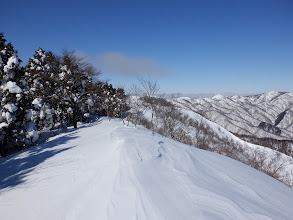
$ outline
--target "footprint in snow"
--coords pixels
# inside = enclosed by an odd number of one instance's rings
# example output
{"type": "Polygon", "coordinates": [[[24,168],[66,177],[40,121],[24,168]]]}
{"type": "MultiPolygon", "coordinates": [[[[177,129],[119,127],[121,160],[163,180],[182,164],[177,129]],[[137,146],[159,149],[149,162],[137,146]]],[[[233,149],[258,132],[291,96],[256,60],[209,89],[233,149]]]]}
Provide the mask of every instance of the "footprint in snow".
{"type": "Polygon", "coordinates": [[[160,150],[163,146],[164,142],[163,141],[159,141],[158,143],[160,146],[158,149],[159,155],[157,157],[161,158],[162,156],[162,152],[161,154],[160,150]]]}

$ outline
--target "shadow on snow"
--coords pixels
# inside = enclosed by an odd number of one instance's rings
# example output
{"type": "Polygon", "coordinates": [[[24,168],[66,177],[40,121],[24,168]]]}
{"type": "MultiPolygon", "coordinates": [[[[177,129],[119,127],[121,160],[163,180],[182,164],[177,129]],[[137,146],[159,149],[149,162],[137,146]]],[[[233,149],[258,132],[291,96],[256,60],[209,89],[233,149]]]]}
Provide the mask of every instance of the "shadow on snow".
{"type": "Polygon", "coordinates": [[[0,194],[3,189],[9,189],[17,186],[25,182],[25,177],[31,173],[37,166],[49,158],[53,157],[53,156],[69,149],[74,148],[72,147],[60,149],[53,149],[57,146],[64,144],[69,141],[77,138],[76,131],[75,132],[71,132],[48,142],[36,146],[4,158],[0,158],[0,194]],[[22,158],[22,154],[25,154],[22,158]]]}

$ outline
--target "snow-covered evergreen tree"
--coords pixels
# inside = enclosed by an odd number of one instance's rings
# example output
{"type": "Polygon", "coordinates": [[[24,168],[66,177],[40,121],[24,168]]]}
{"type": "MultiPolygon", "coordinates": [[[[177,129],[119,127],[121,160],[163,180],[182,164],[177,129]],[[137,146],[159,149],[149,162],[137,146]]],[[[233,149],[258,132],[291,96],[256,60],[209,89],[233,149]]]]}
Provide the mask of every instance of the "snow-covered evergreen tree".
{"type": "Polygon", "coordinates": [[[40,93],[44,87],[44,80],[43,75],[49,67],[45,62],[46,54],[45,56],[45,51],[40,48],[35,52],[34,56],[35,57],[30,59],[28,65],[27,64],[25,75],[26,75],[26,79],[30,87],[30,95],[34,96],[38,95],[35,93],[40,93]]]}
{"type": "MultiPolygon", "coordinates": [[[[120,88],[118,88],[117,91],[117,96],[116,94],[117,100],[117,105],[118,113],[119,113],[118,117],[121,117],[123,119],[125,116],[125,112],[130,109],[127,106],[127,98],[128,98],[126,94],[125,93],[124,89],[120,88]]],[[[124,123],[124,120],[123,121],[124,123]]]]}
{"type": "Polygon", "coordinates": [[[47,130],[52,128],[54,123],[53,119],[55,110],[50,107],[54,102],[54,93],[55,83],[54,74],[55,70],[51,67],[50,63],[51,53],[47,54],[44,50],[40,48],[35,52],[34,57],[30,59],[28,64],[26,68],[25,77],[30,89],[28,93],[29,96],[32,101],[32,114],[33,120],[39,130],[47,130]]]}
{"type": "Polygon", "coordinates": [[[75,56],[74,52],[67,52],[65,51],[62,58],[61,66],[59,75],[60,89],[58,93],[60,96],[61,110],[67,114],[66,120],[68,125],[72,125],[76,128],[77,126],[77,122],[83,119],[85,113],[88,113],[89,108],[92,103],[91,100],[94,85],[91,79],[91,76],[99,74],[92,66],[75,56]]]}
{"type": "Polygon", "coordinates": [[[119,101],[120,99],[117,91],[112,85],[112,84],[105,83],[103,86],[103,92],[101,98],[101,104],[106,112],[106,114],[109,118],[110,119],[112,117],[119,117],[119,101]]]}
{"type": "Polygon", "coordinates": [[[0,34],[0,76],[1,82],[0,91],[1,99],[0,112],[1,110],[0,119],[0,151],[1,155],[7,155],[11,149],[22,148],[26,145],[36,140],[38,136],[35,131],[34,125],[30,120],[30,112],[27,108],[29,102],[26,95],[26,89],[27,83],[24,79],[24,72],[20,65],[21,60],[18,58],[17,53],[13,48],[12,43],[7,44],[3,34],[0,34]]]}

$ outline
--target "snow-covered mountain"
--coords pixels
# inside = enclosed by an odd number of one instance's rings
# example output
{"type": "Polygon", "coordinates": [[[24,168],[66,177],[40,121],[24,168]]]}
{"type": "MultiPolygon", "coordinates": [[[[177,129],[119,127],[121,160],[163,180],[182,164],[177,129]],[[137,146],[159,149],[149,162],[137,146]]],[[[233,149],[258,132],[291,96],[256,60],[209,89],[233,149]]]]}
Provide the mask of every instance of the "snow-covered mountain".
{"type": "Polygon", "coordinates": [[[222,95],[216,95],[211,98],[202,98],[192,99],[184,97],[173,99],[179,106],[199,113],[210,120],[215,122],[233,133],[244,135],[257,136],[255,137],[264,138],[286,139],[293,140],[293,93],[285,92],[279,92],[271,91],[271,92],[250,96],[236,96],[226,97],[222,95]]]}
{"type": "Polygon", "coordinates": [[[119,120],[100,120],[95,124],[65,133],[52,138],[45,143],[5,158],[0,158],[0,207],[1,219],[11,220],[20,219],[54,219],[59,220],[92,219],[181,219],[291,219],[293,215],[293,190],[280,182],[260,172],[232,159],[213,153],[182,144],[157,134],[152,135],[152,132],[142,127],[126,126],[119,120]]]}

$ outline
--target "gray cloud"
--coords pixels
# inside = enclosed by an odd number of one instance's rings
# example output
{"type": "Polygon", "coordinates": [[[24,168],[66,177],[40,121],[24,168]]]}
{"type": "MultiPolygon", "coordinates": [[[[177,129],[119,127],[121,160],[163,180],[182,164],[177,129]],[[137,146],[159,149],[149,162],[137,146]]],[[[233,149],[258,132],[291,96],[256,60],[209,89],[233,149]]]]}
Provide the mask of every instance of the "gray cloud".
{"type": "Polygon", "coordinates": [[[166,74],[167,71],[157,62],[154,60],[148,58],[138,57],[130,57],[122,53],[112,52],[108,52],[98,56],[98,60],[102,67],[118,73],[130,76],[135,76],[145,74],[156,74],[161,75],[166,74]]]}
{"type": "Polygon", "coordinates": [[[121,74],[129,76],[136,76],[141,75],[148,74],[162,75],[167,74],[167,70],[158,62],[152,59],[143,57],[130,57],[126,54],[115,52],[107,52],[102,54],[92,55],[87,54],[82,51],[75,51],[77,56],[84,58],[103,71],[109,71],[113,72],[117,74],[121,74]]]}
{"type": "Polygon", "coordinates": [[[112,52],[108,52],[99,56],[99,59],[100,63],[108,69],[112,71],[126,75],[133,76],[135,76],[143,74],[157,74],[161,75],[166,74],[166,70],[157,62],[153,60],[148,58],[138,57],[130,57],[126,55],[121,53],[112,52]]]}

